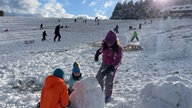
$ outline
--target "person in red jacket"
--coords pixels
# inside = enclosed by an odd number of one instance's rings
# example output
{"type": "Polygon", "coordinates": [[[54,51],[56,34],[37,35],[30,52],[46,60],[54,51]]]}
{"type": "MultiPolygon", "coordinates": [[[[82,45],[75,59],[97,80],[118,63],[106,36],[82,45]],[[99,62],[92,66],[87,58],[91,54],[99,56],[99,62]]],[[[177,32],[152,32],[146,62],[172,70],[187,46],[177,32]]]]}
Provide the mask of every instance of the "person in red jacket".
{"type": "Polygon", "coordinates": [[[95,56],[95,61],[98,61],[98,58],[101,53],[102,55],[102,64],[96,76],[96,78],[98,81],[101,87],[105,94],[105,102],[108,102],[111,98],[113,87],[113,80],[117,69],[121,61],[122,57],[122,48],[117,38],[116,33],[114,33],[111,29],[107,34],[105,38],[102,43],[102,47],[97,50],[95,56]],[[105,86],[104,83],[104,77],[105,79],[105,86]],[[105,91],[104,89],[105,87],[105,91]]]}
{"type": "Polygon", "coordinates": [[[46,77],[43,88],[42,89],[40,101],[40,108],[64,108],[68,106],[69,106],[69,97],[67,85],[65,84],[64,79],[65,74],[63,70],[59,68],[57,68],[56,70],[55,68],[53,75],[48,75],[50,76],[46,77]]]}

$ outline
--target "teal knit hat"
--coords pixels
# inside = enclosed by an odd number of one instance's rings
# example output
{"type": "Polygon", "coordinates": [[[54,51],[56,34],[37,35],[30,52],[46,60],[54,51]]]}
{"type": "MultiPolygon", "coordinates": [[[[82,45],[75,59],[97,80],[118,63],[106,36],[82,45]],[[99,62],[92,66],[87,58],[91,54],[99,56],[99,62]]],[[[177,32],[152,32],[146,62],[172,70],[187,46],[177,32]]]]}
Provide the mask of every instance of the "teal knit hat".
{"type": "Polygon", "coordinates": [[[76,62],[74,62],[72,72],[75,73],[80,73],[80,65],[76,62]]]}
{"type": "Polygon", "coordinates": [[[65,74],[63,70],[59,68],[56,68],[54,71],[53,75],[59,78],[65,79],[64,78],[65,74]]]}

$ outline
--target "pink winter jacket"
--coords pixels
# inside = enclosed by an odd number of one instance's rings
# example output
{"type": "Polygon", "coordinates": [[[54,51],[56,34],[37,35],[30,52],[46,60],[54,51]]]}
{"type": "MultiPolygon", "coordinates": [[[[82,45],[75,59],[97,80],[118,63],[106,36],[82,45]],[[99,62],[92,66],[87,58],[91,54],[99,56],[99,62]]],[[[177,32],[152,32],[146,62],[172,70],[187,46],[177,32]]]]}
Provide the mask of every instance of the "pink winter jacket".
{"type": "Polygon", "coordinates": [[[100,49],[100,52],[103,53],[102,58],[102,60],[103,64],[107,65],[111,65],[112,64],[115,68],[116,69],[120,63],[122,58],[122,47],[120,47],[117,52],[113,52],[112,49],[113,48],[107,48],[104,50],[100,49]]]}

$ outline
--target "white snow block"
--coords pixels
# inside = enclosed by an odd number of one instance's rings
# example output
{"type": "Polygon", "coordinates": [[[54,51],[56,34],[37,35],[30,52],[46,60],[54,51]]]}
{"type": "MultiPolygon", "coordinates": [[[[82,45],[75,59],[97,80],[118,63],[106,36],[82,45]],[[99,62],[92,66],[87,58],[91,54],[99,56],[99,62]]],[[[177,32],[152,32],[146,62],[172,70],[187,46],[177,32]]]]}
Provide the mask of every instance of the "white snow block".
{"type": "Polygon", "coordinates": [[[81,80],[81,81],[76,82],[73,87],[74,90],[70,96],[71,105],[70,108],[104,108],[104,94],[101,89],[100,84],[99,86],[98,82],[95,77],[91,76],[81,80]]]}

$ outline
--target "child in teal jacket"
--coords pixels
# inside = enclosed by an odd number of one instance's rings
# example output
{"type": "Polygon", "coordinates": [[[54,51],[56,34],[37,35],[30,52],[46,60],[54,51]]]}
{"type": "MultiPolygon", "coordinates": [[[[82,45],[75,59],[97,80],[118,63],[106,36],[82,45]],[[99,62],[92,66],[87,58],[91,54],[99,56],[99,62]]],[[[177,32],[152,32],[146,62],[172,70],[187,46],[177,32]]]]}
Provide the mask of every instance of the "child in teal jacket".
{"type": "Polygon", "coordinates": [[[80,65],[76,62],[74,62],[71,76],[70,77],[68,84],[69,85],[69,89],[72,93],[73,90],[72,89],[73,84],[78,81],[82,79],[83,79],[82,74],[80,71],[80,65]]]}

